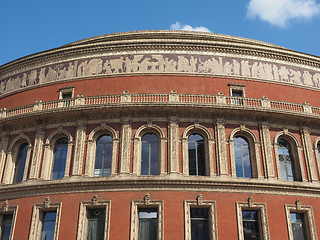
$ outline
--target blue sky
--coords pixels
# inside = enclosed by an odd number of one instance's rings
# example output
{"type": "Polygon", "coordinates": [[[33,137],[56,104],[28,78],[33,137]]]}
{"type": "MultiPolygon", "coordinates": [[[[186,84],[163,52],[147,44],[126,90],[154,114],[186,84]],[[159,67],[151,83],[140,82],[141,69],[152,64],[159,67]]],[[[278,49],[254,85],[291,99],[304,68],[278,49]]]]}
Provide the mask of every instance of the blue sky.
{"type": "Polygon", "coordinates": [[[117,32],[141,30],[177,29],[210,31],[216,33],[225,34],[255,39],[283,46],[298,51],[320,56],[320,0],[200,0],[196,1],[186,0],[166,0],[156,1],[138,0],[134,1],[124,0],[120,1],[114,0],[93,0],[89,1],[77,0],[57,0],[53,1],[41,0],[0,0],[0,65],[30,54],[61,46],[71,42],[94,36],[117,32]]]}

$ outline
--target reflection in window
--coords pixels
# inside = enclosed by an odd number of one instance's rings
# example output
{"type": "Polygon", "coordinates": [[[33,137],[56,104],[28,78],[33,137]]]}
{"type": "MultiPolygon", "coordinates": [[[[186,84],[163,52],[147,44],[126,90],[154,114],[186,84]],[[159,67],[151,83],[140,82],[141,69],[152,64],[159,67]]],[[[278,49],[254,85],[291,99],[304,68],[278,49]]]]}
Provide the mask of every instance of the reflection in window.
{"type": "Polygon", "coordinates": [[[61,138],[57,140],[54,147],[54,154],[53,158],[54,162],[53,161],[52,179],[60,179],[64,177],[65,173],[66,161],[67,157],[68,143],[68,139],[66,138],[61,138]]]}
{"type": "Polygon", "coordinates": [[[304,240],[308,239],[306,233],[306,228],[305,224],[304,215],[303,213],[295,213],[291,212],[290,215],[291,224],[293,235],[294,240],[304,240]]]}
{"type": "Polygon", "coordinates": [[[28,148],[28,143],[23,143],[19,148],[17,153],[15,165],[14,176],[13,181],[14,183],[18,183],[22,181],[24,173],[26,161],[28,148]]]}
{"type": "Polygon", "coordinates": [[[111,171],[112,151],[112,137],[108,135],[103,135],[97,140],[96,145],[96,152],[95,165],[94,176],[110,176],[111,171]]]}
{"type": "Polygon", "coordinates": [[[191,240],[209,240],[209,226],[208,209],[195,208],[191,208],[190,210],[191,224],[191,240]]]}
{"type": "Polygon", "coordinates": [[[243,210],[242,213],[243,230],[244,240],[259,240],[260,238],[260,229],[259,231],[260,225],[259,227],[258,213],[257,211],[247,210],[243,210]]]}
{"type": "Polygon", "coordinates": [[[88,223],[87,232],[87,240],[102,240],[104,239],[105,223],[105,218],[106,212],[105,208],[101,208],[103,209],[88,209],[87,214],[88,223]]]}
{"type": "Polygon", "coordinates": [[[188,138],[188,147],[189,167],[189,175],[204,176],[206,175],[205,163],[205,159],[204,138],[199,134],[191,134],[188,138]]]}
{"type": "Polygon", "coordinates": [[[12,222],[13,216],[12,214],[6,214],[8,215],[3,215],[2,218],[1,228],[0,237],[1,240],[8,240],[10,239],[10,235],[12,226],[12,222]]]}
{"type": "Polygon", "coordinates": [[[239,177],[244,177],[251,178],[252,176],[252,169],[251,164],[250,151],[248,142],[245,138],[241,136],[234,138],[234,150],[235,156],[236,172],[236,176],[239,177]]]}
{"type": "Polygon", "coordinates": [[[53,212],[43,212],[42,227],[41,236],[41,240],[53,240],[54,238],[55,227],[56,217],[56,213],[55,211],[53,212]]]}
{"type": "Polygon", "coordinates": [[[158,214],[157,209],[139,209],[138,217],[139,221],[138,239],[141,240],[146,240],[157,239],[158,237],[158,214]]]}
{"type": "Polygon", "coordinates": [[[318,158],[320,162],[320,141],[317,145],[318,154],[318,158]]]}
{"type": "Polygon", "coordinates": [[[291,147],[287,140],[279,139],[278,142],[278,150],[280,165],[282,180],[293,181],[295,180],[293,172],[293,160],[291,147]]]}
{"type": "Polygon", "coordinates": [[[159,152],[158,154],[159,148],[159,141],[157,135],[152,133],[148,133],[144,135],[143,134],[141,141],[142,141],[141,162],[141,175],[158,175],[159,173],[159,162],[158,157],[159,159],[159,152]]]}

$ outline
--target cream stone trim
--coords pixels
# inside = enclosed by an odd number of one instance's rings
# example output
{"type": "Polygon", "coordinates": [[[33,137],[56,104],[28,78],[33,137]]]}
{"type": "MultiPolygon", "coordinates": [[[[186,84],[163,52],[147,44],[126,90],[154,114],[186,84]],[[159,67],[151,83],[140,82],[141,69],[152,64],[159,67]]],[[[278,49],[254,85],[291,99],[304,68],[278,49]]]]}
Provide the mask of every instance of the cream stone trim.
{"type": "Polygon", "coordinates": [[[242,96],[242,97],[246,97],[245,90],[245,84],[238,84],[234,83],[230,83],[228,84],[229,88],[229,92],[230,96],[232,96],[232,92],[235,90],[237,91],[241,91],[243,95],[242,96]]]}
{"type": "Polygon", "coordinates": [[[240,136],[241,138],[241,136],[245,137],[248,141],[250,154],[251,165],[251,169],[252,177],[255,178],[262,178],[260,159],[260,154],[259,152],[260,148],[260,144],[257,139],[256,135],[249,129],[244,126],[235,129],[230,133],[229,138],[230,159],[231,165],[231,175],[236,178],[236,166],[235,161],[234,142],[234,138],[240,136]]]}
{"type": "Polygon", "coordinates": [[[119,146],[119,139],[116,132],[112,127],[106,126],[100,126],[91,131],[88,137],[87,144],[86,162],[85,167],[85,175],[88,176],[93,177],[94,169],[95,165],[96,143],[97,139],[101,136],[105,134],[110,135],[112,138],[112,154],[111,171],[111,175],[115,175],[116,173],[116,168],[117,154],[119,146]]]}
{"type": "Polygon", "coordinates": [[[144,196],[144,200],[132,200],[131,203],[131,212],[130,233],[130,240],[138,240],[139,219],[138,218],[139,208],[157,208],[158,222],[158,236],[157,240],[164,240],[164,201],[162,200],[151,200],[151,197],[149,193],[148,193],[144,196]]]}
{"type": "Polygon", "coordinates": [[[44,126],[41,126],[37,128],[35,136],[34,146],[33,151],[32,160],[30,168],[30,172],[29,179],[37,179],[39,178],[41,161],[42,160],[43,146],[43,142],[45,130],[44,126]]]}
{"type": "Polygon", "coordinates": [[[179,123],[176,117],[169,117],[168,122],[168,173],[172,174],[177,173],[178,175],[179,171],[179,157],[180,153],[179,148],[179,123]]]}
{"type": "Polygon", "coordinates": [[[258,212],[258,219],[259,223],[260,233],[261,240],[270,240],[269,226],[268,222],[267,211],[267,207],[265,203],[258,203],[254,202],[252,196],[248,197],[248,202],[236,202],[237,221],[238,227],[238,234],[239,240],[244,240],[243,228],[242,211],[243,210],[253,210],[258,212]]]}
{"type": "Polygon", "coordinates": [[[205,143],[205,163],[206,175],[209,176],[214,176],[213,154],[213,150],[214,140],[211,133],[210,132],[207,128],[197,123],[193,125],[191,125],[185,129],[182,135],[182,151],[183,171],[183,175],[188,176],[189,174],[189,165],[188,144],[188,138],[190,134],[197,133],[203,136],[205,143]]]}
{"type": "Polygon", "coordinates": [[[265,176],[265,178],[275,178],[274,163],[272,153],[271,137],[270,136],[269,126],[264,122],[261,122],[259,125],[259,130],[261,142],[261,148],[263,164],[265,176]]]}
{"type": "Polygon", "coordinates": [[[120,154],[119,169],[119,173],[122,174],[129,174],[130,172],[130,163],[131,143],[131,137],[132,131],[131,126],[131,122],[129,118],[125,118],[121,120],[121,125],[120,144],[120,154]]]}
{"type": "Polygon", "coordinates": [[[24,182],[27,178],[28,170],[32,149],[31,141],[29,137],[25,135],[22,134],[13,139],[9,146],[7,154],[7,159],[4,171],[3,182],[3,183],[8,184],[9,184],[13,183],[14,179],[13,180],[16,161],[16,159],[17,153],[20,146],[22,144],[26,142],[28,143],[28,147],[25,165],[23,177],[24,182]]]}
{"type": "Polygon", "coordinates": [[[314,181],[318,181],[318,179],[316,171],[316,166],[313,155],[312,142],[311,144],[310,132],[309,128],[305,127],[301,127],[300,132],[302,142],[302,146],[304,155],[305,163],[306,163],[307,175],[308,179],[310,182],[314,181]]]}
{"type": "Polygon", "coordinates": [[[191,208],[205,208],[209,210],[209,215],[208,213],[209,221],[209,239],[212,240],[217,240],[218,238],[217,225],[216,206],[216,202],[211,200],[203,200],[202,198],[202,194],[198,194],[196,200],[184,200],[184,215],[185,235],[185,240],[191,240],[191,222],[190,217],[191,219],[191,213],[190,215],[191,208]]]}
{"type": "Polygon", "coordinates": [[[73,86],[66,86],[68,87],[64,87],[59,89],[59,94],[58,99],[63,99],[63,94],[70,93],[71,93],[71,98],[74,98],[74,91],[75,87],[73,86]]]}
{"type": "Polygon", "coordinates": [[[291,146],[292,151],[294,168],[293,170],[296,178],[297,178],[296,181],[306,181],[305,173],[304,168],[301,150],[302,152],[302,148],[299,143],[299,142],[295,136],[286,129],[283,130],[285,131],[282,131],[278,132],[274,138],[273,146],[274,150],[275,157],[277,169],[278,178],[281,179],[281,173],[279,157],[278,148],[278,139],[283,139],[287,141],[288,141],[291,146]]]}
{"type": "Polygon", "coordinates": [[[320,175],[320,162],[319,153],[320,153],[319,151],[318,144],[320,144],[320,137],[318,137],[314,142],[314,147],[313,151],[315,156],[316,165],[318,170],[319,177],[320,175]]]}
{"type": "Polygon", "coordinates": [[[7,154],[7,150],[9,142],[9,133],[5,131],[1,133],[0,150],[0,184],[5,170],[5,165],[7,154]]]}
{"type": "Polygon", "coordinates": [[[58,240],[60,238],[58,238],[60,223],[61,213],[62,203],[51,203],[49,198],[48,196],[44,202],[45,203],[36,204],[34,205],[32,215],[30,230],[29,235],[29,240],[36,240],[40,239],[41,235],[42,223],[43,213],[45,212],[52,211],[56,211],[56,217],[54,235],[54,240],[58,240]]]}
{"type": "Polygon", "coordinates": [[[94,195],[91,201],[82,202],[80,203],[79,218],[77,236],[77,240],[83,240],[87,238],[87,227],[88,223],[87,214],[88,209],[98,209],[105,208],[106,213],[105,214],[105,219],[104,240],[109,240],[110,225],[111,201],[109,200],[100,200],[98,199],[98,195],[94,195]]]}
{"type": "Polygon", "coordinates": [[[215,123],[215,133],[216,141],[217,169],[217,175],[229,175],[228,164],[227,158],[226,141],[225,129],[224,122],[220,119],[218,119],[215,123]]]}
{"type": "Polygon", "coordinates": [[[51,175],[53,162],[53,152],[55,144],[55,143],[58,139],[62,137],[66,137],[68,140],[68,146],[66,164],[65,172],[65,176],[63,177],[67,177],[69,176],[69,172],[71,160],[72,149],[74,144],[73,141],[72,135],[67,131],[62,129],[58,129],[49,135],[49,136],[46,140],[44,147],[44,153],[40,179],[49,180],[51,179],[51,175]]]}
{"type": "Polygon", "coordinates": [[[317,235],[316,226],[314,218],[313,210],[312,206],[310,206],[302,205],[300,200],[298,199],[297,198],[295,205],[285,204],[285,208],[287,224],[288,230],[289,240],[294,240],[293,235],[291,223],[290,213],[292,212],[297,213],[302,213],[304,216],[304,221],[306,229],[307,238],[311,240],[318,240],[317,235]]]}
{"type": "Polygon", "coordinates": [[[134,144],[133,149],[134,147],[133,160],[133,174],[138,175],[142,174],[141,173],[141,139],[144,134],[148,133],[152,133],[156,134],[159,140],[159,149],[158,147],[159,155],[158,159],[159,163],[159,174],[165,174],[165,158],[166,160],[165,151],[165,146],[167,139],[164,133],[160,127],[154,124],[150,123],[149,123],[139,127],[139,128],[136,132],[134,138],[134,144]]]}
{"type": "Polygon", "coordinates": [[[83,164],[84,158],[85,141],[86,135],[86,123],[83,121],[78,121],[76,125],[77,126],[75,143],[74,150],[74,154],[72,168],[72,175],[74,176],[78,176],[82,175],[83,164]]]}
{"type": "Polygon", "coordinates": [[[13,239],[14,234],[16,221],[18,209],[18,207],[17,205],[13,206],[9,206],[9,202],[10,201],[6,200],[3,205],[1,209],[0,207],[0,232],[2,231],[1,227],[2,225],[3,215],[7,215],[12,214],[11,232],[10,233],[9,240],[13,240],[14,238],[13,239]]]}

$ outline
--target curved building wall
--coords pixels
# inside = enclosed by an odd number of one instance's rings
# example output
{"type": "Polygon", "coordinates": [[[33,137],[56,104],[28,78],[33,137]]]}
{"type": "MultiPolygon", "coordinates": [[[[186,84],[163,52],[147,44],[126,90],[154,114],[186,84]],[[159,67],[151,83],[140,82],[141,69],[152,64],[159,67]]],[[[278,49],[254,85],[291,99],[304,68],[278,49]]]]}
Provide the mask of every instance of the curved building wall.
{"type": "Polygon", "coordinates": [[[3,232],[5,220],[12,216],[12,225],[9,239],[39,239],[42,234],[46,213],[55,213],[54,239],[87,239],[90,210],[105,210],[103,239],[139,239],[139,212],[148,209],[157,212],[157,239],[190,239],[195,230],[192,221],[192,209],[208,209],[209,239],[244,239],[249,224],[243,218],[245,211],[257,212],[257,236],[261,239],[294,239],[291,214],[302,216],[306,239],[317,239],[320,222],[319,213],[320,167],[319,163],[320,117],[319,95],[320,65],[319,58],[262,42],[223,35],[172,31],[147,31],[113,34],[87,39],[16,60],[0,67],[0,134],[0,221],[3,232]],[[104,143],[105,151],[109,151],[108,167],[96,167],[100,136],[108,135],[112,142],[104,143]],[[200,137],[202,141],[192,142],[192,137],[200,137]],[[146,140],[148,134],[158,140],[146,140]]]}

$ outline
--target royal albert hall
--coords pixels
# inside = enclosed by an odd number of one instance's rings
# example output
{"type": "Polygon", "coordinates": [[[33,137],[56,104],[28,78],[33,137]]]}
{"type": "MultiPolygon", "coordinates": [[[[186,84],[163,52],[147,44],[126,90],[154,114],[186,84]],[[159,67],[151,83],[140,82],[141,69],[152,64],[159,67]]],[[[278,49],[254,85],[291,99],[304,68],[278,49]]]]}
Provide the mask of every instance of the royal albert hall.
{"type": "Polygon", "coordinates": [[[111,34],[85,39],[56,48],[26,56],[0,66],[0,240],[181,240],[317,240],[320,233],[320,57],[293,51],[286,48],[250,39],[210,33],[175,31],[138,31],[111,34]]]}

